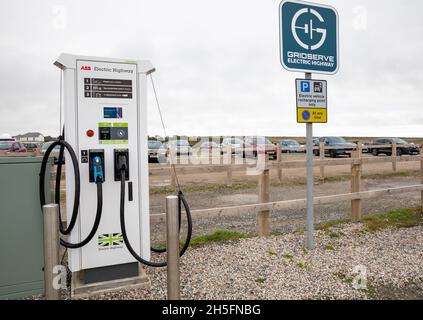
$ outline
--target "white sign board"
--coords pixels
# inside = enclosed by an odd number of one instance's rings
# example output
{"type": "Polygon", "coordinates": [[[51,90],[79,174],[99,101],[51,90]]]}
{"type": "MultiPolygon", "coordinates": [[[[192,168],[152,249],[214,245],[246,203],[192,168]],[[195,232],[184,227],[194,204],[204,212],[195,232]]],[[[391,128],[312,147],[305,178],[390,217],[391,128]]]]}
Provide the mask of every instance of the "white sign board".
{"type": "Polygon", "coordinates": [[[298,123],[327,123],[327,81],[323,80],[316,80],[296,79],[296,87],[297,119],[298,123]]]}

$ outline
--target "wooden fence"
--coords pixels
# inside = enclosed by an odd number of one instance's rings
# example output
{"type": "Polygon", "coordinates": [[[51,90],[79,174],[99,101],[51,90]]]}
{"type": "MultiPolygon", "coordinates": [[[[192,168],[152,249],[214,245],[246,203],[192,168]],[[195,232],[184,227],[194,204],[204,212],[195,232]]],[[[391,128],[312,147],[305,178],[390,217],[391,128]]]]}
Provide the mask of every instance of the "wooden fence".
{"type": "MultiPolygon", "coordinates": [[[[351,169],[351,192],[346,194],[333,195],[318,197],[314,198],[314,205],[324,205],[342,201],[351,201],[351,217],[354,222],[360,221],[362,217],[362,200],[411,192],[421,192],[421,204],[423,210],[423,155],[414,156],[398,157],[395,152],[392,157],[363,157],[360,146],[354,153],[352,158],[332,159],[326,159],[322,158],[314,161],[314,167],[341,166],[350,165],[351,169]],[[395,188],[381,189],[366,191],[361,190],[361,185],[362,169],[364,165],[382,163],[415,162],[420,161],[421,179],[421,184],[395,188]]],[[[192,213],[194,218],[218,217],[223,216],[237,216],[242,217],[243,215],[256,213],[257,217],[257,231],[260,236],[268,236],[270,233],[270,213],[272,210],[291,209],[298,209],[305,208],[307,203],[306,199],[301,199],[285,201],[271,202],[269,197],[270,183],[270,170],[275,169],[279,170],[297,168],[306,168],[306,160],[299,160],[297,161],[280,161],[266,162],[265,167],[258,176],[259,189],[259,199],[260,203],[229,207],[194,210],[192,213]]],[[[215,166],[206,166],[176,167],[177,174],[194,174],[228,172],[228,168],[232,172],[247,170],[250,167],[245,165],[217,165],[215,166]]],[[[150,168],[150,173],[154,175],[170,175],[169,167],[150,168]]],[[[164,220],[165,214],[151,214],[151,222],[159,222],[164,220]]],[[[376,146],[380,148],[386,148],[386,146],[376,146]]]]}

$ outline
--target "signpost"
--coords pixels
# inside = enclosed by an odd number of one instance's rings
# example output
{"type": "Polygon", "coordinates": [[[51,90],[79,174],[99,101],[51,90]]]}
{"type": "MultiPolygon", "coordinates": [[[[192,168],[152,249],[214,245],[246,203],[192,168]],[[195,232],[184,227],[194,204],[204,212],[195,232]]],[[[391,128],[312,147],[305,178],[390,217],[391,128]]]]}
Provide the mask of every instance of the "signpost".
{"type": "Polygon", "coordinates": [[[335,8],[329,6],[294,0],[286,0],[281,3],[279,12],[280,18],[280,53],[282,66],[289,71],[298,72],[305,72],[305,79],[296,79],[297,103],[297,123],[306,123],[307,139],[307,247],[311,250],[315,248],[314,235],[314,199],[313,195],[314,189],[313,142],[313,123],[327,123],[327,82],[320,80],[312,80],[312,73],[329,74],[336,74],[339,68],[339,41],[338,37],[339,17],[335,8]]]}

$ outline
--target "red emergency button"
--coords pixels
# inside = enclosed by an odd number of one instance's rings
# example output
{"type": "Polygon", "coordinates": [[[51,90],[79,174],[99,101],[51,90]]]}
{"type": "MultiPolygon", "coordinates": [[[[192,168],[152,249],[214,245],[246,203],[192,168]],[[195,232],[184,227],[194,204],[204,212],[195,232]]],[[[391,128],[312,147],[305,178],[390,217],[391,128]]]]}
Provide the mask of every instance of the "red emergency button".
{"type": "Polygon", "coordinates": [[[92,138],[94,135],[95,134],[93,130],[88,130],[86,133],[89,138],[92,138]]]}

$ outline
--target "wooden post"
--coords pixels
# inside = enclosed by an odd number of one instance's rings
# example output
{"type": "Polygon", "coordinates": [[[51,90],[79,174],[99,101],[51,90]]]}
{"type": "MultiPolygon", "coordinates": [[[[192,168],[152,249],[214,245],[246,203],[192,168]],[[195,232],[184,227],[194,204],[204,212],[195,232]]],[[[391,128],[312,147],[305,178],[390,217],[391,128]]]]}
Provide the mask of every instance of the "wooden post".
{"type": "MultiPolygon", "coordinates": [[[[259,203],[266,203],[270,202],[270,174],[269,169],[265,169],[260,176],[259,185],[259,203]]],[[[261,237],[270,237],[270,210],[263,210],[258,213],[257,219],[258,235],[261,237]]]]}
{"type": "Polygon", "coordinates": [[[280,165],[282,161],[282,148],[280,144],[277,144],[276,150],[277,154],[278,172],[278,179],[281,184],[282,182],[282,169],[280,165]]]}
{"type": "Polygon", "coordinates": [[[233,157],[232,152],[232,146],[230,145],[228,145],[226,149],[226,153],[227,165],[228,165],[227,170],[227,186],[231,187],[233,186],[233,182],[232,177],[233,179],[232,170],[233,157]]]}
{"type": "Polygon", "coordinates": [[[394,141],[392,145],[392,163],[393,171],[396,172],[397,172],[397,143],[394,141]]]}
{"type": "Polygon", "coordinates": [[[354,151],[355,155],[354,154],[354,158],[358,158],[358,159],[362,158],[362,144],[359,140],[357,143],[357,147],[354,151]]]}
{"type": "MultiPolygon", "coordinates": [[[[325,146],[324,142],[320,142],[319,149],[320,147],[319,152],[320,160],[324,160],[325,158],[325,146]]],[[[320,168],[320,176],[322,181],[326,180],[325,179],[325,169],[324,165],[321,165],[320,168]]]]}
{"type": "Polygon", "coordinates": [[[171,187],[175,188],[177,184],[176,182],[176,178],[174,170],[172,168],[173,165],[176,165],[177,161],[177,155],[175,146],[172,143],[169,150],[169,154],[170,156],[169,158],[171,167],[170,171],[171,181],[171,187]]]}
{"type": "MultiPolygon", "coordinates": [[[[351,193],[356,193],[360,192],[361,181],[362,167],[361,162],[358,164],[352,164],[351,169],[351,193]]],[[[352,200],[351,202],[352,218],[353,222],[358,222],[361,220],[362,216],[362,210],[361,201],[360,199],[358,200],[352,200]]]]}
{"type": "Polygon", "coordinates": [[[170,170],[171,182],[171,187],[175,188],[177,183],[176,182],[176,178],[175,174],[173,170],[170,170]]]}

